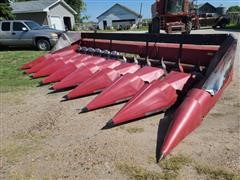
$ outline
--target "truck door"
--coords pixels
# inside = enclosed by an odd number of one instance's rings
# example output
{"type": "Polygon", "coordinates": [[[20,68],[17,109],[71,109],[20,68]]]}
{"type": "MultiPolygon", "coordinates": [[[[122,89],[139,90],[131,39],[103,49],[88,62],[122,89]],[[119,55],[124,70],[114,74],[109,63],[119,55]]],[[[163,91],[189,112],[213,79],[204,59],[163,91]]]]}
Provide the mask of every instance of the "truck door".
{"type": "Polygon", "coordinates": [[[0,45],[4,45],[7,46],[11,44],[11,35],[12,37],[11,32],[11,22],[3,22],[1,23],[0,36],[0,45]]]}
{"type": "Polygon", "coordinates": [[[13,22],[12,31],[12,38],[11,36],[12,41],[12,45],[31,45],[32,43],[31,33],[27,32],[29,31],[28,27],[21,22],[13,22]]]}

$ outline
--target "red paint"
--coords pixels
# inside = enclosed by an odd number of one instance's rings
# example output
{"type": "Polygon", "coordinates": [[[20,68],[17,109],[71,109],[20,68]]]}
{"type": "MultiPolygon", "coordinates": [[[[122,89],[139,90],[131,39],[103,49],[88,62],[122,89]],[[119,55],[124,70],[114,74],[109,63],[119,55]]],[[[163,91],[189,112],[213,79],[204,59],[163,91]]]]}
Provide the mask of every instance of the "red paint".
{"type": "MultiPolygon", "coordinates": [[[[185,44],[183,45],[181,62],[187,64],[207,66],[212,59],[214,55],[218,50],[220,46],[200,45],[189,45],[185,44]]],[[[149,58],[154,59],[162,59],[163,56],[165,61],[176,62],[176,59],[178,59],[179,51],[179,44],[161,43],[149,43],[149,58]]],[[[114,41],[113,40],[111,49],[121,52],[129,53],[138,54],[142,57],[146,57],[145,56],[146,43],[142,42],[120,41],[114,41]]],[[[95,40],[95,42],[92,41],[94,40],[85,39],[81,42],[83,46],[93,47],[95,43],[96,48],[106,49],[110,50],[109,41],[105,40],[95,40]]]]}
{"type": "Polygon", "coordinates": [[[47,57],[50,57],[50,55],[48,54],[40,57],[39,57],[32,61],[26,64],[25,64],[19,68],[21,69],[19,70],[24,70],[29,69],[36,65],[37,64],[38,64],[47,59],[47,57]]]}
{"type": "Polygon", "coordinates": [[[83,54],[78,54],[74,55],[74,56],[70,58],[66,58],[56,61],[52,63],[51,63],[38,71],[38,72],[33,75],[34,78],[43,77],[48,76],[61,69],[65,67],[65,65],[69,64],[70,63],[74,63],[76,60],[76,63],[81,62],[83,62],[91,58],[92,58],[92,56],[83,54]]]}
{"type": "Polygon", "coordinates": [[[42,63],[37,64],[31,68],[26,71],[24,71],[28,74],[35,73],[48,66],[57,61],[63,61],[65,59],[69,59],[79,54],[73,53],[68,53],[70,54],[66,54],[61,56],[58,54],[54,54],[50,57],[44,61],[40,62],[42,63]]]}
{"type": "Polygon", "coordinates": [[[92,101],[87,105],[88,110],[91,110],[100,108],[117,103],[123,100],[131,98],[133,96],[144,86],[145,82],[149,82],[149,83],[163,76],[164,72],[162,69],[151,67],[145,67],[140,69],[136,72],[132,74],[128,74],[120,78],[116,81],[110,86],[106,89],[92,101]]]}
{"type": "Polygon", "coordinates": [[[120,111],[116,114],[112,120],[113,124],[115,125],[127,122],[135,119],[144,117],[166,109],[172,106],[176,101],[178,96],[177,91],[177,90],[181,91],[192,75],[184,73],[178,72],[174,72],[174,71],[161,80],[157,80],[149,84],[146,84],[120,111]]]}
{"type": "Polygon", "coordinates": [[[107,68],[100,71],[96,73],[91,77],[87,80],[85,81],[73,90],[67,95],[68,99],[73,99],[79,97],[84,96],[95,93],[95,92],[99,92],[108,87],[116,80],[122,75],[124,75],[128,73],[133,73],[137,71],[140,67],[139,65],[127,63],[122,63],[122,64],[113,69],[107,68]]]}
{"type": "Polygon", "coordinates": [[[21,70],[29,69],[38,64],[46,60],[53,58],[57,58],[66,56],[71,55],[75,55],[76,53],[75,48],[76,50],[76,45],[70,48],[63,49],[60,51],[58,51],[52,54],[47,54],[35,59],[35,60],[32,61],[20,67],[21,70]]]}
{"type": "Polygon", "coordinates": [[[77,69],[92,62],[93,63],[99,63],[99,60],[95,58],[92,57],[94,56],[86,55],[81,55],[83,56],[79,56],[72,58],[71,59],[66,65],[49,75],[49,76],[42,81],[43,84],[46,84],[60,81],[73,72],[77,69]]]}
{"type": "Polygon", "coordinates": [[[173,149],[175,147],[188,135],[200,125],[203,119],[214,106],[219,99],[223,92],[230,82],[232,78],[232,72],[231,75],[227,80],[224,86],[215,96],[211,96],[209,93],[202,89],[192,88],[194,89],[190,90],[187,96],[183,102],[178,108],[173,117],[172,123],[169,129],[168,133],[165,138],[164,143],[161,148],[160,152],[165,156],[169,154],[173,149]]]}
{"type": "Polygon", "coordinates": [[[59,90],[77,86],[79,84],[90,78],[93,74],[102,69],[107,68],[113,68],[119,65],[120,63],[120,61],[112,60],[107,60],[103,58],[97,57],[93,57],[96,61],[97,62],[93,63],[93,60],[86,61],[89,63],[82,63],[81,67],[76,69],[76,70],[58,83],[56,83],[53,87],[54,90],[59,90]]]}

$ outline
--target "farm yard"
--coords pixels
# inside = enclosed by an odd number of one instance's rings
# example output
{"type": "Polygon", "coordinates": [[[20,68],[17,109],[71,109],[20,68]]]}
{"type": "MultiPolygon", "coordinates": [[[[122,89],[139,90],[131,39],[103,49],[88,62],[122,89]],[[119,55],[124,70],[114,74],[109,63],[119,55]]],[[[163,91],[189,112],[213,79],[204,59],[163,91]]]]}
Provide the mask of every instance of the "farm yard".
{"type": "MultiPolygon", "coordinates": [[[[240,77],[239,68],[240,70],[239,53],[236,57],[234,68],[235,72],[233,81],[224,93],[221,99],[199,127],[182,142],[174,150],[166,159],[157,163],[155,158],[158,130],[163,114],[153,116],[108,130],[100,130],[105,124],[123,105],[117,105],[84,114],[78,114],[81,109],[96,96],[90,96],[66,102],[60,102],[66,91],[53,94],[49,94],[49,86],[38,87],[39,79],[33,80],[18,69],[21,65],[45,53],[44,52],[19,50],[14,51],[0,51],[0,68],[1,118],[0,179],[127,179],[240,179],[240,167],[239,156],[240,140],[239,132],[240,86],[239,81],[240,77]]],[[[193,33],[215,33],[215,30],[200,30],[193,33]]],[[[235,36],[239,38],[240,34],[235,32],[235,36]]],[[[237,52],[240,51],[239,44],[237,52]]]]}

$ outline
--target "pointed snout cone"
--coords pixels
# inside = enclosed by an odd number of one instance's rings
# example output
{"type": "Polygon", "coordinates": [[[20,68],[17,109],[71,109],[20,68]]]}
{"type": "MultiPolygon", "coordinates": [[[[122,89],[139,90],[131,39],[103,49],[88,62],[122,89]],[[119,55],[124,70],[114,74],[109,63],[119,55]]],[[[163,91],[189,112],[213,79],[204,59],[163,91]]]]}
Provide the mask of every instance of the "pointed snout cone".
{"type": "Polygon", "coordinates": [[[181,90],[188,81],[191,76],[192,75],[184,73],[176,72],[171,72],[170,74],[166,76],[163,80],[157,80],[149,84],[147,84],[128,102],[115,116],[112,120],[111,124],[115,125],[127,122],[153,114],[157,112],[159,112],[168,108],[172,106],[176,101],[178,97],[177,90],[181,90]]]}
{"type": "Polygon", "coordinates": [[[95,57],[88,55],[83,55],[72,58],[68,63],[61,68],[60,68],[56,71],[51,74],[42,81],[43,85],[44,84],[52,83],[60,81],[69,75],[77,69],[91,63],[98,63],[102,62],[102,58],[101,60],[95,58],[95,57]],[[92,61],[87,61],[90,60],[92,61]]]}
{"type": "Polygon", "coordinates": [[[75,51],[71,50],[68,51],[55,54],[53,54],[48,58],[41,62],[35,65],[31,68],[25,71],[26,75],[27,74],[35,73],[39,71],[47,66],[51,65],[52,63],[57,61],[61,61],[65,59],[68,59],[73,58],[73,57],[78,55],[75,51]]]}
{"type": "Polygon", "coordinates": [[[208,106],[210,107],[212,97],[209,93],[201,89],[194,89],[190,91],[185,99],[174,114],[173,117],[172,124],[169,128],[169,130],[166,136],[163,144],[160,150],[162,155],[165,156],[169,154],[172,150],[180,142],[189,134],[196,128],[200,125],[204,116],[204,109],[208,109],[207,105],[208,106]]]}
{"type": "Polygon", "coordinates": [[[57,52],[53,54],[47,54],[40,57],[28,63],[27,63],[20,67],[21,70],[29,69],[38,64],[44,61],[49,59],[50,58],[56,58],[63,57],[68,55],[72,55],[71,56],[77,53],[72,49],[68,49],[66,50],[62,50],[64,51],[57,52]]]}
{"type": "Polygon", "coordinates": [[[59,58],[53,59],[55,58],[51,57],[35,65],[29,69],[25,71],[26,74],[30,74],[38,72],[38,71],[47,66],[51,64],[57,60],[61,59],[59,58]]]}
{"type": "Polygon", "coordinates": [[[66,65],[67,61],[70,61],[68,60],[62,60],[60,61],[56,61],[52,63],[44,68],[43,68],[39,71],[37,73],[33,74],[33,78],[45,77],[46,76],[50,75],[59,69],[66,65]]]}
{"type": "Polygon", "coordinates": [[[67,58],[60,60],[54,62],[47,66],[43,68],[33,75],[34,78],[36,78],[48,76],[52,74],[58,70],[63,68],[66,64],[79,60],[82,62],[85,60],[89,59],[91,56],[86,55],[82,54],[77,54],[79,55],[76,55],[69,59],[70,58],[67,58]]]}
{"type": "Polygon", "coordinates": [[[53,86],[53,89],[56,90],[60,90],[72,87],[74,87],[85,81],[91,77],[96,72],[105,68],[113,68],[119,65],[121,62],[113,60],[107,60],[107,61],[103,58],[98,58],[104,60],[104,62],[97,64],[88,64],[87,66],[80,68],[76,70],[68,76],[58,83],[53,86]]]}
{"type": "Polygon", "coordinates": [[[226,81],[224,85],[219,91],[218,93],[213,96],[208,92],[204,89],[202,89],[194,88],[190,90],[184,100],[173,115],[172,119],[172,123],[169,128],[168,131],[167,135],[165,137],[164,142],[161,147],[160,150],[161,157],[165,157],[186,137],[200,125],[204,118],[215,105],[216,103],[219,99],[224,91],[231,81],[232,79],[232,71],[230,76],[226,81]]]}
{"type": "Polygon", "coordinates": [[[149,82],[149,83],[157,79],[158,79],[164,75],[164,71],[163,70],[159,68],[149,67],[143,67],[143,68],[132,74],[127,74],[116,81],[109,87],[106,89],[92,101],[85,107],[89,110],[92,110],[104,107],[121,102],[130,98],[133,96],[144,86],[145,82],[149,82]]]}
{"type": "Polygon", "coordinates": [[[20,69],[20,70],[24,70],[29,69],[36,65],[37,64],[41,63],[42,62],[48,58],[49,57],[51,57],[49,55],[45,55],[40,57],[39,57],[32,61],[28,63],[21,66],[20,69]]]}
{"type": "Polygon", "coordinates": [[[73,99],[79,97],[84,96],[98,92],[104,89],[109,86],[122,75],[124,75],[127,73],[133,73],[139,69],[140,67],[139,65],[127,63],[122,63],[122,64],[113,69],[107,68],[100,71],[96,73],[91,77],[87,80],[85,81],[69,93],[67,96],[68,99],[73,99]]]}

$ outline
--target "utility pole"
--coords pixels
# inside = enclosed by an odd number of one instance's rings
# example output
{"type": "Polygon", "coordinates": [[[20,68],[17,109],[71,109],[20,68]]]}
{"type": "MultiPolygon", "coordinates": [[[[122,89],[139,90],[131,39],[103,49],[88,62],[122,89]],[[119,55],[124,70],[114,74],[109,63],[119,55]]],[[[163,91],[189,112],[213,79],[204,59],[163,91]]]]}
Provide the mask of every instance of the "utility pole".
{"type": "Polygon", "coordinates": [[[138,20],[138,23],[137,28],[139,28],[140,20],[142,17],[142,7],[143,3],[141,1],[140,10],[140,14],[139,12],[140,16],[138,20]]]}
{"type": "Polygon", "coordinates": [[[143,3],[141,1],[140,10],[140,16],[142,16],[142,7],[143,3]]]}

